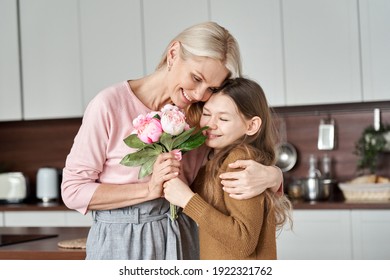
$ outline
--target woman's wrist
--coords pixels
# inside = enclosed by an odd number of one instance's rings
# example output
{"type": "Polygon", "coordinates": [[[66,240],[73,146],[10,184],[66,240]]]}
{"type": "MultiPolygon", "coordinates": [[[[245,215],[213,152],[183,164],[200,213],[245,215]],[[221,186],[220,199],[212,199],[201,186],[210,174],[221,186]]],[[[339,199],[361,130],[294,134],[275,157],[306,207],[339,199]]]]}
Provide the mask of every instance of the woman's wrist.
{"type": "Polygon", "coordinates": [[[274,165],[268,167],[271,169],[269,170],[275,175],[270,177],[274,177],[271,182],[270,188],[274,193],[278,192],[278,191],[283,184],[283,173],[280,168],[274,165]]]}
{"type": "Polygon", "coordinates": [[[162,192],[160,187],[154,185],[151,181],[148,182],[143,184],[143,189],[146,190],[146,194],[145,196],[147,201],[159,198],[162,196],[162,192]]]}

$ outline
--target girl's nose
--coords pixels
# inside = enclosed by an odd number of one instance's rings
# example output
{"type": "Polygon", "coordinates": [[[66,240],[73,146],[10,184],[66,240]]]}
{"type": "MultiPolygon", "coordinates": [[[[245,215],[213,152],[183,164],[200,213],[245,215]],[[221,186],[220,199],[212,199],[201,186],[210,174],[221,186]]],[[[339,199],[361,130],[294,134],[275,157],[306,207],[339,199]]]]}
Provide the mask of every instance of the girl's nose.
{"type": "Polygon", "coordinates": [[[217,128],[217,124],[215,118],[213,117],[212,116],[207,124],[207,126],[211,129],[215,129],[217,128]]]}

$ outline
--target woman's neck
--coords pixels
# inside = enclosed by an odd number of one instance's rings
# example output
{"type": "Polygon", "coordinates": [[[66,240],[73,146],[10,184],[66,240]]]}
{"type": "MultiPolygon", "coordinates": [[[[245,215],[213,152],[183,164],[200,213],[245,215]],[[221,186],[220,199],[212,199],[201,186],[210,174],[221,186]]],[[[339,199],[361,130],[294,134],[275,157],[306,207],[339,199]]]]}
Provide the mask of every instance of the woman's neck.
{"type": "Polygon", "coordinates": [[[130,87],[133,92],[137,97],[144,105],[150,109],[155,111],[159,110],[166,104],[171,102],[170,95],[166,88],[164,83],[165,79],[162,71],[157,71],[152,74],[136,80],[132,80],[128,81],[130,87]]]}

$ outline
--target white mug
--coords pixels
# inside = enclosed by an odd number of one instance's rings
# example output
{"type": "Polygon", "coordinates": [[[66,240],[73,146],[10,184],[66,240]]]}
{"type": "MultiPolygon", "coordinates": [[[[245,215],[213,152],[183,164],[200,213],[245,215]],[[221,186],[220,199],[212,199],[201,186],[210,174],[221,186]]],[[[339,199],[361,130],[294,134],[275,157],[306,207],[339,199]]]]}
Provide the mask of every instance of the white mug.
{"type": "Polygon", "coordinates": [[[43,202],[47,202],[58,199],[59,195],[58,176],[58,172],[56,168],[44,167],[45,168],[40,168],[37,173],[37,184],[36,182],[37,190],[37,198],[42,200],[43,202]]]}

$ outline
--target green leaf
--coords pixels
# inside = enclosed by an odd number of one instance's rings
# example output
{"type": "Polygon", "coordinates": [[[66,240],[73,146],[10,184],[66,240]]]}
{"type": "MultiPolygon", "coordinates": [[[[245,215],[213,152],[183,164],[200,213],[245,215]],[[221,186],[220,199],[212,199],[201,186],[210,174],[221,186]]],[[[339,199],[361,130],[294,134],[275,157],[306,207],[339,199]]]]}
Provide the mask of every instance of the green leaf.
{"type": "Polygon", "coordinates": [[[164,131],[160,138],[160,141],[159,141],[166,149],[166,151],[171,151],[172,149],[173,140],[173,136],[165,132],[164,131]]]}
{"type": "Polygon", "coordinates": [[[161,152],[161,146],[160,149],[158,147],[154,147],[152,148],[146,148],[133,153],[127,155],[122,159],[120,163],[123,165],[128,166],[138,166],[143,164],[153,157],[157,157],[161,152]]]}
{"type": "Polygon", "coordinates": [[[179,149],[183,152],[189,151],[199,147],[205,142],[206,138],[207,137],[203,135],[202,131],[208,128],[209,127],[203,127],[202,129],[197,132],[197,133],[192,135],[188,140],[177,147],[179,149]]]}
{"type": "Polygon", "coordinates": [[[205,140],[206,140],[206,136],[201,135],[201,136],[194,138],[193,138],[177,147],[178,150],[179,148],[182,152],[186,152],[197,148],[204,144],[205,140]]]}
{"type": "Polygon", "coordinates": [[[187,140],[191,137],[191,135],[195,129],[195,127],[191,128],[190,129],[183,132],[174,138],[171,150],[176,148],[187,140]]]}
{"type": "Polygon", "coordinates": [[[138,138],[137,134],[132,134],[130,135],[124,139],[125,144],[131,148],[140,149],[144,148],[151,145],[143,142],[138,138]]]}
{"type": "Polygon", "coordinates": [[[150,158],[142,165],[138,175],[138,178],[141,179],[151,174],[153,170],[153,166],[157,158],[157,154],[156,156],[150,158]]]}
{"type": "Polygon", "coordinates": [[[159,120],[161,120],[161,118],[159,114],[157,113],[152,117],[159,120]]]}

